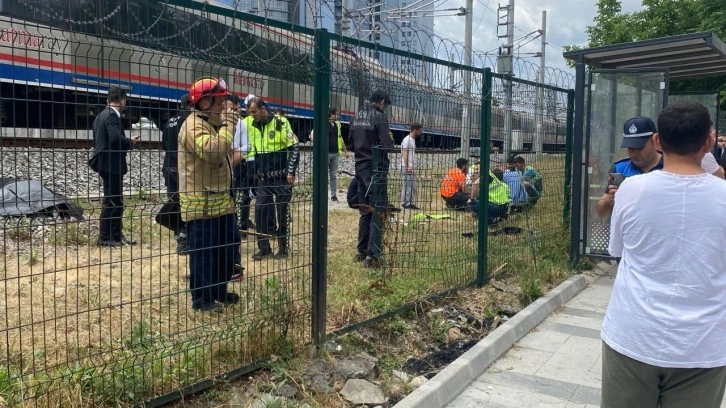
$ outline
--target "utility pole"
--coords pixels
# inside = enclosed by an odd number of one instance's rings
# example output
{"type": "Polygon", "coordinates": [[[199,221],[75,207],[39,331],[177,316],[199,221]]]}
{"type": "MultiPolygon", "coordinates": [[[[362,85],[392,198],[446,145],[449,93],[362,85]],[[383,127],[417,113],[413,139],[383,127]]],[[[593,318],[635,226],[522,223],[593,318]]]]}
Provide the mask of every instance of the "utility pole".
{"type": "Polygon", "coordinates": [[[334,0],[334,17],[335,21],[334,28],[335,34],[342,35],[343,33],[343,0],[334,0]]]}
{"type": "Polygon", "coordinates": [[[472,98],[471,89],[471,83],[472,75],[471,71],[473,48],[472,50],[473,22],[473,0],[466,0],[465,31],[465,43],[464,64],[467,69],[463,73],[464,90],[465,100],[462,118],[461,143],[461,157],[469,159],[470,153],[470,147],[472,116],[473,106],[471,103],[472,98]]]}
{"type": "Polygon", "coordinates": [[[498,34],[498,38],[506,38],[506,43],[500,47],[500,54],[498,62],[498,70],[504,77],[503,85],[505,93],[504,110],[504,119],[503,146],[503,153],[505,160],[509,157],[511,150],[513,129],[512,128],[512,88],[513,62],[514,21],[514,0],[509,0],[509,5],[498,9],[498,16],[499,20],[498,27],[503,25],[506,26],[506,35],[503,36],[498,34]],[[503,24],[501,20],[507,20],[503,24]]]}
{"type": "Polygon", "coordinates": [[[532,151],[536,154],[543,152],[544,128],[545,94],[544,90],[546,62],[545,58],[546,52],[546,16],[547,12],[543,9],[542,14],[542,23],[540,35],[541,42],[540,61],[538,80],[539,86],[537,87],[536,108],[536,130],[535,139],[533,142],[532,151]]]}

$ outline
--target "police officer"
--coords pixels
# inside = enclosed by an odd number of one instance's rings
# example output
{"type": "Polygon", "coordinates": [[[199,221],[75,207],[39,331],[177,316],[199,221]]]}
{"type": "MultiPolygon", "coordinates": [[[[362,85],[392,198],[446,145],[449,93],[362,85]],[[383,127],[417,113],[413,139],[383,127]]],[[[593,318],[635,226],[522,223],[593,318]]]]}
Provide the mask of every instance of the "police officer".
{"type": "Polygon", "coordinates": [[[391,102],[387,93],[379,90],[373,92],[367,104],[358,112],[352,121],[350,129],[350,136],[353,146],[355,161],[355,176],[358,186],[358,202],[363,205],[360,210],[357,253],[355,257],[356,262],[362,260],[365,267],[378,267],[380,263],[382,234],[379,211],[389,209],[386,188],[386,182],[389,163],[385,149],[392,149],[394,145],[390,132],[388,119],[384,111],[391,102]],[[374,154],[377,166],[374,168],[374,154]]]}
{"type": "MultiPolygon", "coordinates": [[[[162,170],[167,191],[167,197],[170,202],[179,202],[178,187],[178,170],[177,166],[178,158],[178,138],[180,127],[189,115],[191,106],[189,102],[189,94],[185,94],[180,101],[179,111],[165,124],[162,130],[162,143],[165,154],[162,170]]],[[[174,230],[174,234],[177,241],[177,253],[181,254],[185,254],[188,249],[186,230],[184,224],[179,214],[179,222],[174,230]]]]}
{"type": "MultiPolygon", "coordinates": [[[[614,163],[609,173],[618,173],[626,177],[650,172],[656,170],[662,169],[663,165],[661,154],[657,151],[652,139],[652,135],[657,132],[656,126],[652,119],[645,117],[636,117],[627,120],[624,124],[623,137],[621,148],[626,148],[629,157],[614,163]]],[[[610,183],[596,205],[596,214],[601,217],[609,216],[612,212],[614,204],[615,193],[619,187],[610,183]]]]}
{"type": "Polygon", "coordinates": [[[187,226],[189,253],[190,285],[193,310],[205,312],[221,312],[220,304],[234,304],[240,301],[239,295],[227,291],[227,284],[238,271],[235,265],[240,262],[240,238],[234,202],[230,194],[232,175],[231,159],[234,128],[239,116],[233,111],[225,109],[225,96],[229,94],[225,81],[219,78],[203,77],[194,82],[190,90],[190,102],[194,107],[180,129],[178,150],[179,194],[182,217],[187,226]]]}
{"type": "Polygon", "coordinates": [[[268,236],[275,234],[278,238],[278,251],[275,258],[285,258],[289,255],[288,230],[290,221],[289,206],[292,196],[292,189],[299,160],[299,152],[297,144],[297,137],[292,130],[287,119],[280,116],[273,115],[262,98],[253,98],[247,102],[247,113],[251,119],[248,128],[250,150],[246,157],[254,157],[255,169],[258,179],[255,213],[256,232],[266,235],[257,237],[258,251],[252,256],[256,261],[273,255],[268,236]]]}

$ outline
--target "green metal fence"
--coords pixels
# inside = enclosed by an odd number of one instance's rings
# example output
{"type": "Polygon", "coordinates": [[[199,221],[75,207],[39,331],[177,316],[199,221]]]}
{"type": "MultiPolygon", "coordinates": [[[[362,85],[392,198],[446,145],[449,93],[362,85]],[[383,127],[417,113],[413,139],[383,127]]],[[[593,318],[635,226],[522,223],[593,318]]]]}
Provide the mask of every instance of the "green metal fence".
{"type": "MultiPolygon", "coordinates": [[[[540,284],[557,281],[554,263],[566,253],[568,186],[572,92],[493,74],[489,71],[398,50],[191,1],[49,2],[37,0],[4,0],[0,17],[0,62],[3,142],[0,171],[4,190],[0,276],[0,337],[0,404],[36,406],[158,405],[211,386],[220,378],[233,378],[253,370],[268,357],[324,341],[330,334],[348,331],[399,311],[416,302],[512,273],[522,282],[523,302],[537,297],[540,284]],[[247,230],[239,248],[246,279],[229,281],[228,288],[242,299],[215,315],[191,310],[188,255],[178,254],[175,234],[154,221],[166,199],[160,131],[178,109],[177,102],[199,76],[222,77],[240,99],[252,94],[265,98],[269,112],[281,108],[299,141],[301,156],[287,214],[275,222],[290,222],[287,234],[260,235],[260,228],[247,230]],[[389,205],[385,211],[374,208],[380,218],[382,261],[378,268],[367,268],[354,261],[359,210],[345,204],[346,189],[355,174],[353,157],[339,157],[337,202],[329,200],[328,108],[334,106],[341,110],[340,122],[346,145],[350,121],[374,90],[386,90],[393,101],[387,113],[396,148],[375,153],[387,155],[385,191],[389,205]],[[103,198],[102,183],[88,168],[94,120],[103,109],[110,84],[126,89],[129,103],[121,118],[128,136],[141,136],[141,142],[127,156],[129,171],[123,182],[123,231],[137,244],[111,248],[96,246],[103,198]],[[447,207],[440,193],[441,182],[462,155],[480,168],[468,178],[474,186],[481,175],[480,203],[487,203],[487,169],[506,166],[505,152],[521,156],[542,176],[539,200],[487,226],[489,206],[480,204],[477,210],[447,207]],[[425,126],[416,148],[416,209],[401,209],[402,172],[400,144],[414,122],[425,126]],[[289,257],[253,259],[260,238],[289,242],[289,257]],[[461,134],[470,137],[472,150],[460,152],[461,134]],[[310,129],[320,143],[308,141],[310,129]],[[41,185],[57,193],[36,190],[41,185]]],[[[251,218],[256,221],[263,186],[252,186],[251,218]]]]}

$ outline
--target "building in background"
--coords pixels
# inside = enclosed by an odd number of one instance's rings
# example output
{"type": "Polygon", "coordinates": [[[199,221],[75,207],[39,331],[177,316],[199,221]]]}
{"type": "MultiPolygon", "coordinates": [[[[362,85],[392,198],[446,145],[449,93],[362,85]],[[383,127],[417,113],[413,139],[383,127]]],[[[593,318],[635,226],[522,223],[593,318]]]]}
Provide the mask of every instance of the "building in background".
{"type": "Polygon", "coordinates": [[[306,0],[205,0],[195,0],[205,2],[212,5],[230,8],[264,17],[294,24],[303,25],[301,20],[302,6],[306,0]]]}
{"type": "MultiPolygon", "coordinates": [[[[208,4],[231,8],[269,18],[301,25],[310,28],[324,28],[332,32],[412,53],[428,56],[434,56],[434,45],[431,39],[434,32],[434,2],[410,0],[207,0],[208,4]]],[[[379,61],[383,66],[425,82],[431,83],[431,67],[422,63],[419,59],[386,55],[374,50],[359,51],[365,56],[379,61]]]]}

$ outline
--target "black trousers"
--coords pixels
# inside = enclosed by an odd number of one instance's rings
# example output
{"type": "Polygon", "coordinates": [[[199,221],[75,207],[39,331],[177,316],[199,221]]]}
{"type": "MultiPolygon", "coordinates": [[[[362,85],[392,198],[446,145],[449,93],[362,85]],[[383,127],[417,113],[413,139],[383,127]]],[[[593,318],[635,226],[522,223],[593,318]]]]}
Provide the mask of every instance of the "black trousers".
{"type": "Polygon", "coordinates": [[[241,263],[240,248],[240,237],[235,214],[229,214],[207,219],[192,220],[187,223],[189,248],[189,263],[190,279],[189,283],[192,297],[192,307],[196,309],[206,306],[217,300],[224,300],[227,294],[227,283],[235,272],[235,263],[241,263]]]}
{"type": "MultiPolygon", "coordinates": [[[[255,212],[255,220],[257,232],[268,235],[277,236],[280,249],[287,249],[288,243],[288,230],[290,222],[289,206],[292,196],[292,186],[288,184],[286,178],[260,178],[257,190],[255,212]]],[[[269,251],[271,248],[268,238],[258,237],[257,240],[258,248],[263,251],[269,251]]]]}
{"type": "MultiPolygon", "coordinates": [[[[175,171],[169,171],[165,169],[163,172],[167,194],[168,201],[173,202],[179,202],[178,183],[178,173],[175,171]]],[[[181,214],[179,213],[177,214],[178,220],[177,224],[174,224],[180,226],[173,231],[177,239],[180,233],[185,233],[186,229],[185,224],[181,218],[181,214]]]]}
{"type": "Polygon", "coordinates": [[[243,162],[234,168],[234,178],[233,182],[234,190],[238,206],[238,217],[240,229],[246,230],[251,226],[250,217],[250,213],[252,197],[253,178],[248,176],[248,167],[251,166],[254,170],[254,162],[243,162]]]}
{"type": "Polygon", "coordinates": [[[377,174],[375,178],[372,170],[357,171],[355,177],[358,188],[357,196],[358,198],[358,203],[364,206],[359,210],[360,214],[358,229],[358,242],[357,249],[359,253],[365,254],[370,257],[376,259],[380,258],[383,250],[382,245],[382,223],[380,215],[380,211],[387,207],[388,203],[386,191],[387,178],[385,174],[377,174]]]}
{"type": "Polygon", "coordinates": [[[99,240],[106,241],[115,241],[120,242],[122,235],[122,219],[124,211],[124,204],[122,192],[123,184],[123,175],[101,172],[100,175],[103,181],[103,194],[104,192],[103,204],[100,221],[99,234],[99,240]]]}
{"type": "Polygon", "coordinates": [[[446,197],[442,196],[444,200],[449,208],[462,208],[467,207],[467,201],[471,198],[469,194],[462,193],[459,189],[454,195],[450,197],[446,197]]]}

